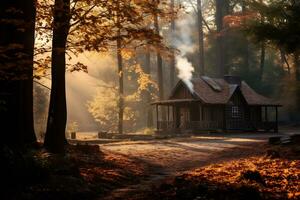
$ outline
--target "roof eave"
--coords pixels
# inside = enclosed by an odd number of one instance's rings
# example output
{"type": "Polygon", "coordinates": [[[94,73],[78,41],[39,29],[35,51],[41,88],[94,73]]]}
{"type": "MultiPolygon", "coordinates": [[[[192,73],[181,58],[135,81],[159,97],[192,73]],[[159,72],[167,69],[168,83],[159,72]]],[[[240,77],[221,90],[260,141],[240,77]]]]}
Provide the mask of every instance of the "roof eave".
{"type": "Polygon", "coordinates": [[[186,103],[199,102],[202,100],[198,99],[177,99],[175,100],[166,100],[158,101],[150,103],[152,105],[170,105],[182,103],[186,103]]]}
{"type": "Polygon", "coordinates": [[[273,107],[283,107],[283,105],[279,104],[247,104],[250,106],[260,106],[273,107]]]}

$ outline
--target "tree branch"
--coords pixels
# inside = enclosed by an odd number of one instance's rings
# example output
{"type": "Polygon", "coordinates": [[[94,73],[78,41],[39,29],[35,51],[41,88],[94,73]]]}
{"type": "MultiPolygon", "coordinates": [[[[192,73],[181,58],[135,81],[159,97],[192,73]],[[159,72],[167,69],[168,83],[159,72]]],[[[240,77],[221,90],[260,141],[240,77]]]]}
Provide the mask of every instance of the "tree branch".
{"type": "MultiPolygon", "coordinates": [[[[204,19],[202,15],[201,14],[201,18],[206,27],[211,34],[212,32],[212,31],[205,19],[204,19]]],[[[196,7],[194,5],[192,1],[193,0],[188,0],[190,3],[195,13],[199,12],[198,11],[196,7]]]]}

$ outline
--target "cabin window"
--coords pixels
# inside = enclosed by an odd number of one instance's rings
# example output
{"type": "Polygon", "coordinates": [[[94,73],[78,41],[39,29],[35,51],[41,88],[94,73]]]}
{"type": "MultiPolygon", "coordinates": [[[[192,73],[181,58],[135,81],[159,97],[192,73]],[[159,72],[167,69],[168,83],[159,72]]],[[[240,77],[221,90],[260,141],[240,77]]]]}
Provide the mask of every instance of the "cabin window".
{"type": "Polygon", "coordinates": [[[237,106],[232,106],[232,118],[240,118],[241,116],[240,108],[237,106]]]}

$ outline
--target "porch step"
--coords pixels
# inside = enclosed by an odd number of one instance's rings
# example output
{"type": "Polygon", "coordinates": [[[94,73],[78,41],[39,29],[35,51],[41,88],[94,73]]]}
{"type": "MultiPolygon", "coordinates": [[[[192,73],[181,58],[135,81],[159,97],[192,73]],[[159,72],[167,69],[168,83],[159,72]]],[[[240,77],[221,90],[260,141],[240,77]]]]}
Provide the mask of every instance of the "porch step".
{"type": "Polygon", "coordinates": [[[280,138],[280,143],[283,144],[289,144],[293,141],[291,141],[291,137],[289,136],[284,136],[280,138]]]}

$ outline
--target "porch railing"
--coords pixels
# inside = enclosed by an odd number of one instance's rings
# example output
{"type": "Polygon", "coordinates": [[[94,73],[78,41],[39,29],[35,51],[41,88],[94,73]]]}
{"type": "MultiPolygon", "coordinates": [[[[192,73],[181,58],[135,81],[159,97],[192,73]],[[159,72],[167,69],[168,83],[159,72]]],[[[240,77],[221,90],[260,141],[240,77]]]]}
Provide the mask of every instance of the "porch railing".
{"type": "Polygon", "coordinates": [[[173,121],[158,121],[157,124],[158,122],[158,127],[156,127],[160,130],[163,130],[175,128],[175,125],[173,121]]]}
{"type": "Polygon", "coordinates": [[[199,130],[206,130],[227,129],[248,130],[277,130],[277,123],[275,122],[264,122],[244,121],[227,121],[226,124],[226,129],[223,122],[215,121],[196,121],[188,122],[178,125],[177,125],[172,121],[158,121],[157,127],[159,131],[160,130],[184,129],[199,130]]]}
{"type": "Polygon", "coordinates": [[[178,129],[178,128],[182,129],[186,129],[203,130],[218,129],[222,129],[223,125],[223,123],[222,122],[210,121],[198,121],[186,122],[176,126],[174,122],[172,121],[158,121],[158,128],[159,130],[174,129],[178,129]]]}
{"type": "Polygon", "coordinates": [[[223,127],[223,122],[215,121],[193,121],[188,123],[188,128],[198,130],[203,130],[218,129],[222,129],[223,127]]]}

